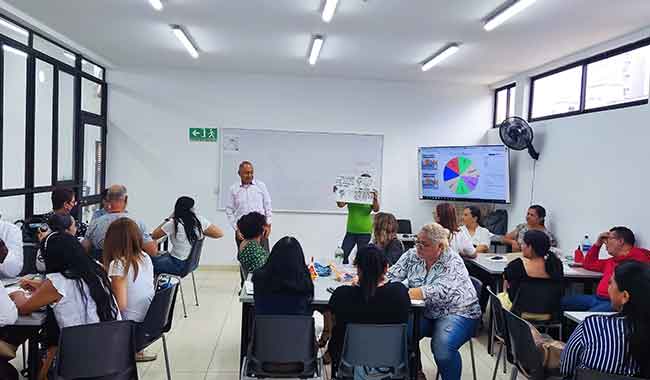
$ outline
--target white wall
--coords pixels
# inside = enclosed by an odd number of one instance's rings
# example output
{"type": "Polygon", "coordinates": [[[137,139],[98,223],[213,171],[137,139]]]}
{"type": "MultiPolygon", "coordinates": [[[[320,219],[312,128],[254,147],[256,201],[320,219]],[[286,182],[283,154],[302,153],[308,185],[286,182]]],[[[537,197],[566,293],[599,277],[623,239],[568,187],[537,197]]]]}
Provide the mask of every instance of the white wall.
{"type": "MultiPolygon", "coordinates": [[[[225,239],[209,242],[204,251],[203,264],[235,264],[234,234],[227,226],[224,213],[216,210],[217,200],[216,193],[218,160],[217,145],[212,143],[188,143],[188,127],[223,127],[370,133],[385,134],[382,209],[395,213],[399,217],[412,219],[416,227],[431,220],[432,202],[417,200],[417,168],[416,147],[421,146],[479,143],[490,126],[492,103],[488,87],[454,85],[428,82],[418,83],[366,81],[251,75],[180,72],[109,72],[109,117],[107,165],[107,181],[127,184],[129,191],[129,210],[153,228],[171,212],[176,197],[185,193],[197,198],[200,212],[227,231],[225,239]]],[[[307,256],[319,256],[332,254],[345,231],[345,215],[276,214],[274,218],[272,242],[286,235],[293,235],[301,241],[307,256]]],[[[265,173],[256,173],[261,180],[265,173]]]]}
{"type": "MultiPolygon", "coordinates": [[[[650,177],[646,176],[645,166],[650,160],[650,151],[647,146],[650,135],[650,105],[639,106],[532,123],[535,135],[533,144],[541,154],[537,164],[533,203],[542,204],[549,213],[550,226],[563,250],[572,250],[587,232],[593,240],[599,232],[616,225],[629,226],[635,233],[641,244],[650,245],[650,222],[648,218],[646,200],[650,183],[650,177]]],[[[529,78],[534,75],[650,36],[650,28],[636,33],[609,41],[500,82],[493,87],[517,81],[516,115],[526,117],[528,110],[529,78]]],[[[532,161],[526,152],[513,152],[511,156],[512,202],[508,207],[510,227],[523,222],[527,208],[531,203],[532,161]]],[[[486,136],[487,142],[499,143],[498,130],[490,130],[486,136]]]]}

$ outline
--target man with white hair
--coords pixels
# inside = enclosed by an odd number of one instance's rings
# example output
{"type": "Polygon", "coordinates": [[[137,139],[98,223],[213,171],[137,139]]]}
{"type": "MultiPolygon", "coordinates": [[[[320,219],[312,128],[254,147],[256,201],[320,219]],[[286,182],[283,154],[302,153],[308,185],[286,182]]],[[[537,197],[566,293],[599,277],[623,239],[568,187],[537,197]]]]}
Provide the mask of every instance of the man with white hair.
{"type": "MultiPolygon", "coordinates": [[[[436,223],[424,225],[417,236],[416,247],[403,254],[395,265],[389,268],[386,278],[390,281],[408,282],[409,292],[411,300],[424,300],[426,306],[420,328],[422,336],[431,337],[431,349],[443,380],[461,380],[462,362],[458,349],[470,339],[476,330],[481,314],[477,294],[462,258],[455,252],[449,249],[449,231],[436,223]]],[[[420,364],[418,378],[425,379],[420,364]]]]}
{"type": "Polygon", "coordinates": [[[127,188],[123,185],[113,185],[108,188],[106,195],[106,201],[109,206],[108,213],[93,220],[88,227],[83,245],[91,253],[95,253],[96,258],[99,258],[99,252],[103,251],[103,246],[106,233],[111,223],[116,220],[125,217],[133,220],[138,226],[142,234],[143,242],[143,251],[153,256],[157,255],[158,251],[156,242],[151,237],[144,223],[134,218],[131,214],[126,212],[126,208],[128,199],[127,188]]]}

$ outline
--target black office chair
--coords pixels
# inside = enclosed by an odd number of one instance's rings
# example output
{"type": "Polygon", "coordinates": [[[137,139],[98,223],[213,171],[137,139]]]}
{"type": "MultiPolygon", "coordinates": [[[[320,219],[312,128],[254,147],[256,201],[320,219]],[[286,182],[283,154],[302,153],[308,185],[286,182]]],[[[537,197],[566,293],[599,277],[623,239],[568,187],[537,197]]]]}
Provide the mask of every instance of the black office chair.
{"type": "MultiPolygon", "coordinates": [[[[480,328],[480,324],[478,324],[473,336],[469,341],[470,350],[472,367],[473,375],[473,380],[477,380],[476,368],[474,350],[472,341],[474,337],[478,337],[480,328]]],[[[480,299],[483,287],[483,283],[478,279],[470,275],[470,279],[475,289],[478,299],[480,299]]],[[[436,375],[436,380],[440,378],[439,368],[436,375]]]]}
{"type": "Polygon", "coordinates": [[[183,270],[179,273],[165,273],[166,275],[177,277],[179,280],[180,291],[184,314],[184,317],[187,318],[186,306],[184,296],[181,280],[190,274],[192,279],[196,305],[199,306],[197,290],[194,274],[193,272],[197,269],[200,261],[204,239],[202,238],[197,240],[192,244],[190,253],[188,257],[185,261],[183,270]]]}
{"type": "Polygon", "coordinates": [[[558,339],[562,341],[562,324],[560,304],[564,291],[564,285],[562,281],[548,279],[532,278],[520,283],[518,292],[513,301],[511,311],[529,322],[537,328],[542,330],[547,334],[549,329],[558,329],[558,339]],[[527,318],[526,313],[543,314],[548,314],[549,318],[545,320],[537,320],[527,318]],[[528,295],[535,295],[534,299],[528,295]]]}
{"type": "Polygon", "coordinates": [[[171,375],[167,345],[165,336],[171,329],[173,318],[173,313],[180,280],[174,276],[160,275],[157,282],[157,289],[143,322],[137,325],[136,332],[136,348],[138,353],[158,340],[162,338],[165,363],[168,380],[171,380],[171,375]]]}
{"type": "Polygon", "coordinates": [[[412,225],[410,220],[408,219],[397,219],[398,227],[397,233],[400,234],[412,234],[412,225]]]}
{"type": "Polygon", "coordinates": [[[511,380],[516,380],[519,372],[528,379],[535,380],[559,380],[562,378],[554,374],[547,373],[543,365],[543,354],[536,346],[531,332],[529,323],[509,311],[504,310],[504,314],[507,328],[509,344],[510,344],[513,362],[514,364],[511,375],[511,380]]]}
{"type": "Polygon", "coordinates": [[[363,366],[373,368],[385,368],[390,369],[391,379],[407,378],[409,374],[408,359],[408,333],[406,324],[388,324],[384,325],[364,324],[348,324],[346,330],[340,361],[336,375],[337,379],[352,378],[355,366],[363,366]]]}
{"type": "Polygon", "coordinates": [[[498,297],[492,291],[489,286],[485,288],[489,294],[490,310],[490,315],[493,322],[493,330],[489,332],[489,339],[500,345],[497,355],[497,359],[493,373],[492,380],[495,380],[500,361],[502,359],[504,346],[506,349],[506,357],[503,358],[503,365],[504,375],[507,371],[506,366],[507,361],[512,361],[512,356],[510,353],[510,349],[508,341],[507,329],[505,321],[504,310],[498,297]]]}
{"type": "Polygon", "coordinates": [[[131,321],[113,321],[65,328],[61,330],[56,366],[56,375],[63,380],[83,379],[88,380],[102,380],[106,379],[117,380],[137,380],[138,376],[135,358],[136,351],[135,347],[134,326],[131,321]]]}
{"type": "Polygon", "coordinates": [[[253,333],[242,367],[241,378],[245,379],[269,377],[294,378],[310,378],[321,377],[321,363],[317,356],[314,319],[310,316],[278,315],[257,315],[254,320],[253,333]]]}
{"type": "Polygon", "coordinates": [[[638,378],[619,375],[615,375],[601,372],[590,369],[582,368],[576,368],[576,374],[574,380],[643,380],[638,378]]]}

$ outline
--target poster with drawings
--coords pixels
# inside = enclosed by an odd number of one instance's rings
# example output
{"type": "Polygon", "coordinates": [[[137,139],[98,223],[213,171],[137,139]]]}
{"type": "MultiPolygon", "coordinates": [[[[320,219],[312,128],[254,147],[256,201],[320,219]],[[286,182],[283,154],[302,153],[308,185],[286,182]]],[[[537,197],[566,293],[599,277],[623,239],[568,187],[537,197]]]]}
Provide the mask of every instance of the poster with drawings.
{"type": "Polygon", "coordinates": [[[373,192],[375,192],[375,186],[374,179],[370,173],[363,173],[362,174],[351,176],[342,175],[337,177],[333,190],[337,202],[355,203],[362,204],[373,204],[373,192]]]}
{"type": "Polygon", "coordinates": [[[224,135],[223,138],[223,152],[226,153],[239,153],[240,151],[240,140],[239,136],[235,135],[224,135]]]}

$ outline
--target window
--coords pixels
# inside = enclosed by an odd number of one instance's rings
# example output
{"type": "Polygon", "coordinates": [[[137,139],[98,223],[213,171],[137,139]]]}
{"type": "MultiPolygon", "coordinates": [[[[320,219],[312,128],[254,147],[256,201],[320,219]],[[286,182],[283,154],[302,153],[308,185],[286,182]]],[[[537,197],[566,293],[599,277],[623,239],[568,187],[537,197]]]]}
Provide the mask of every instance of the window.
{"type": "Polygon", "coordinates": [[[529,114],[529,120],[534,121],[638,105],[648,103],[650,87],[650,38],[630,44],[537,76],[531,79],[531,94],[529,114]]]}
{"type": "Polygon", "coordinates": [[[100,67],[86,60],[82,60],[82,71],[91,75],[97,78],[98,79],[103,80],[104,78],[104,70],[100,67]]]}
{"type": "Polygon", "coordinates": [[[494,127],[496,127],[509,117],[514,116],[515,105],[516,85],[514,83],[509,85],[495,90],[495,94],[494,115],[493,123],[494,127]]]}
{"type": "Polygon", "coordinates": [[[92,113],[97,114],[101,114],[102,92],[102,85],[89,80],[84,78],[82,81],[82,110],[92,113]]]}
{"type": "Polygon", "coordinates": [[[36,63],[35,81],[36,85],[35,96],[35,131],[34,135],[35,143],[34,150],[35,154],[34,161],[34,187],[47,186],[52,185],[52,158],[53,114],[53,104],[54,94],[53,90],[54,74],[53,66],[38,59],[36,63]]]}
{"type": "Polygon", "coordinates": [[[105,69],[72,50],[49,40],[41,34],[0,15],[0,214],[3,220],[11,222],[51,210],[50,194],[54,186],[66,186],[74,189],[81,203],[87,207],[100,203],[99,189],[105,182],[105,174],[106,96],[105,69]],[[84,173],[84,162],[87,166],[88,173],[84,173]],[[85,129],[89,122],[93,127],[85,129]]]}
{"type": "Polygon", "coordinates": [[[29,37],[29,32],[25,29],[21,27],[10,21],[0,18],[0,33],[16,41],[20,42],[25,45],[29,44],[28,43],[29,37]]]}
{"type": "Polygon", "coordinates": [[[58,181],[66,181],[73,180],[74,160],[73,161],[74,153],[74,92],[74,77],[64,72],[59,72],[59,88],[58,111],[58,181]]]}
{"type": "Polygon", "coordinates": [[[2,189],[21,189],[25,187],[26,154],[26,122],[27,54],[23,51],[4,45],[2,51],[4,55],[3,68],[3,78],[2,139],[2,189]]]}
{"type": "Polygon", "coordinates": [[[535,82],[535,102],[533,105],[533,118],[538,118],[551,115],[575,112],[579,111],[580,107],[581,82],[582,78],[582,67],[581,66],[551,75],[540,79],[535,82]]]}
{"type": "Polygon", "coordinates": [[[648,99],[648,92],[650,88],[650,45],[625,53],[621,54],[587,65],[586,98],[585,109],[592,109],[610,106],[618,104],[648,99]]]}
{"type": "Polygon", "coordinates": [[[76,57],[73,53],[45,39],[36,35],[34,36],[33,45],[34,49],[38,50],[46,54],[51,57],[56,59],[68,65],[73,66],[75,65],[76,57]]]}

